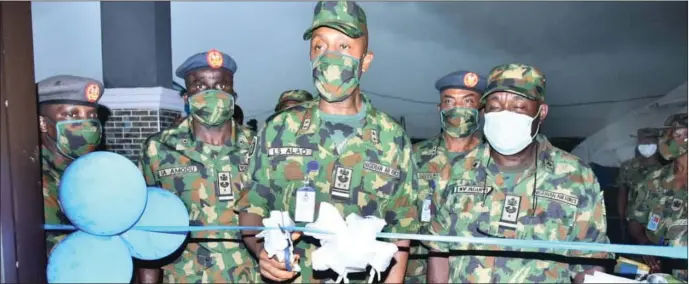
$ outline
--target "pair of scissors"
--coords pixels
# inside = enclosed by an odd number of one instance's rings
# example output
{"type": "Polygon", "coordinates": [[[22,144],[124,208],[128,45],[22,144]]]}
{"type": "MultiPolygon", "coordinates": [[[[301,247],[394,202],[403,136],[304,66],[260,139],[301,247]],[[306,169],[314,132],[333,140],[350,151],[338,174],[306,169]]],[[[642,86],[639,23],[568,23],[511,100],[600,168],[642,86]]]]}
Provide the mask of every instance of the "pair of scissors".
{"type": "Polygon", "coordinates": [[[293,247],[293,243],[291,239],[291,234],[290,234],[286,231],[283,229],[284,221],[284,215],[281,216],[282,220],[282,224],[279,227],[282,233],[287,236],[287,241],[288,245],[284,250],[284,256],[286,269],[288,272],[292,272],[291,262],[292,260],[292,255],[291,250],[293,247]]]}

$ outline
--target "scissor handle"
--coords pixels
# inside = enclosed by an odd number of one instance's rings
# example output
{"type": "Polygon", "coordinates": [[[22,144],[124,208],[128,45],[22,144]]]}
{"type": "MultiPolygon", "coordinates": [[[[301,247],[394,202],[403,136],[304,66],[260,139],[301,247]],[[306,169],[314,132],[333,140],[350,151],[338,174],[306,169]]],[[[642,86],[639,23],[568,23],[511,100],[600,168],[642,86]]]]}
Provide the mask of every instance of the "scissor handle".
{"type": "Polygon", "coordinates": [[[285,248],[284,253],[285,263],[286,269],[288,272],[292,272],[291,262],[292,260],[291,255],[289,249],[291,248],[287,247],[289,248],[285,248]]]}

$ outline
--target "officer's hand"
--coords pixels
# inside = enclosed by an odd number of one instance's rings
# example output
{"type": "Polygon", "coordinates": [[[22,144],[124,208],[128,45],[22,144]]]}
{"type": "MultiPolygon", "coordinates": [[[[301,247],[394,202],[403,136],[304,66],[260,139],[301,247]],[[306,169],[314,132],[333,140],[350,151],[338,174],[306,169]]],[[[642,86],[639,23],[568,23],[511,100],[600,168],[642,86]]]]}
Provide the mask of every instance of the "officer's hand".
{"type": "MultiPolygon", "coordinates": [[[[291,279],[295,277],[297,272],[292,271],[292,272],[287,271],[286,267],[284,262],[279,262],[273,258],[269,258],[267,252],[264,250],[262,250],[259,257],[259,263],[260,271],[261,275],[269,279],[274,281],[281,282],[291,279]]],[[[293,268],[299,261],[299,255],[295,254],[293,259],[292,266],[293,268]]],[[[292,236],[294,237],[294,233],[292,236]]]]}
{"type": "Polygon", "coordinates": [[[657,273],[661,272],[661,267],[659,259],[653,256],[644,255],[643,258],[644,262],[648,265],[650,269],[649,274],[657,273]]]}

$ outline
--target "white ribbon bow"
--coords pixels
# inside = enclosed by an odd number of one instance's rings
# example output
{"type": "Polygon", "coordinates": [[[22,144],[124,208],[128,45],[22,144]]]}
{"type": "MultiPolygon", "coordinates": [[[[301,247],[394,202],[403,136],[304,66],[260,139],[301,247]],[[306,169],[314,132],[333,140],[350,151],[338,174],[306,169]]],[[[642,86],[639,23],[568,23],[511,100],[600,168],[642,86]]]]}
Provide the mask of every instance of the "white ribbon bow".
{"type": "Polygon", "coordinates": [[[390,264],[394,254],[399,249],[393,244],[376,240],[376,234],[381,231],[386,224],[384,220],[371,216],[363,218],[355,214],[348,215],[345,222],[337,209],[329,203],[321,202],[317,221],[305,227],[329,232],[334,234],[323,234],[304,232],[304,234],[320,240],[321,246],[312,253],[311,257],[312,269],[321,271],[331,269],[339,275],[337,282],[344,280],[344,283],[350,283],[347,277],[348,273],[365,271],[368,265],[372,266],[369,283],[373,281],[375,276],[380,280],[380,272],[386,270],[390,264]]]}

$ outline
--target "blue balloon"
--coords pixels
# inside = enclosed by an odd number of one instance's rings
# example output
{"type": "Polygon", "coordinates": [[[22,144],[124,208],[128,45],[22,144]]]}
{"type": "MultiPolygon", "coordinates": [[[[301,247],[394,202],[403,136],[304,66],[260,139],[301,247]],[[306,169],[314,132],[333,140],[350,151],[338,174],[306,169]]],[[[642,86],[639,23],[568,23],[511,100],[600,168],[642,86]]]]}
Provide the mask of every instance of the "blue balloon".
{"type": "Polygon", "coordinates": [[[146,202],[146,181],[137,166],[125,157],[115,153],[103,151],[88,154],[77,159],[65,170],[60,183],[58,197],[63,211],[69,220],[79,229],[94,235],[106,236],[119,234],[130,228],[142,215],[146,202]]]}
{"type": "Polygon", "coordinates": [[[171,254],[183,244],[186,238],[187,232],[154,232],[136,229],[139,226],[189,226],[189,214],[184,204],[181,199],[171,192],[164,189],[153,187],[149,187],[146,207],[143,214],[134,227],[121,235],[128,246],[131,254],[138,259],[149,260],[154,260],[163,258],[171,254]]]}
{"type": "Polygon", "coordinates": [[[96,236],[80,231],[76,231],[57,244],[50,255],[47,267],[47,279],[49,283],[129,283],[133,274],[133,261],[125,243],[120,236],[96,236]]]}

